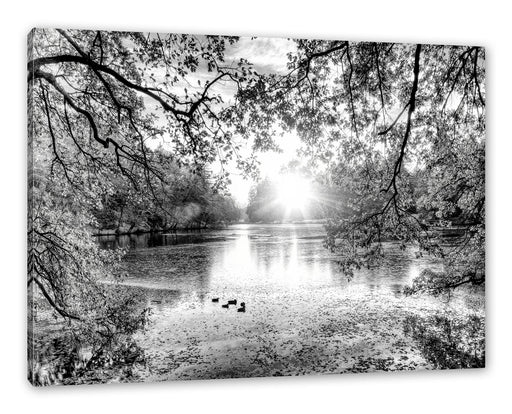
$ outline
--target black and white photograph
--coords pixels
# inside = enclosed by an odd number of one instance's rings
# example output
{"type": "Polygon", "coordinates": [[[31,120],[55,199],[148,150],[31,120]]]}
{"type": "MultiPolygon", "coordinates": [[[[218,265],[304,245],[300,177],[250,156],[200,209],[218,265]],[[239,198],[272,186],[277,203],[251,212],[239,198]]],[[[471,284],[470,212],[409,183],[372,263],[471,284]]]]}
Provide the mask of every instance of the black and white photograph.
{"type": "Polygon", "coordinates": [[[27,378],[33,386],[127,383],[340,374],[476,369],[486,367],[486,45],[309,38],[190,34],[149,31],[88,30],[84,29],[36,28],[28,33],[26,74],[28,138],[27,309],[27,378]]]}

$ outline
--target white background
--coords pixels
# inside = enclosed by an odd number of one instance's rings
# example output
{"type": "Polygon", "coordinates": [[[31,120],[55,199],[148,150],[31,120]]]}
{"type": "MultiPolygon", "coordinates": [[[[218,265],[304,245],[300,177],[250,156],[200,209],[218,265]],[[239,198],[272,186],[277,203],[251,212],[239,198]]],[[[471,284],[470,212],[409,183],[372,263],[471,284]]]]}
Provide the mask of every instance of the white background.
{"type": "Polygon", "coordinates": [[[116,4],[112,1],[10,1],[2,3],[0,100],[2,127],[0,131],[1,222],[0,347],[0,406],[3,412],[72,413],[131,412],[222,412],[226,413],[311,412],[459,412],[510,412],[511,368],[511,306],[510,235],[511,142],[511,80],[512,76],[511,15],[504,2],[462,1],[354,1],[350,2],[317,0],[308,2],[271,0],[241,1],[126,1],[116,4]],[[488,142],[487,147],[488,274],[487,297],[487,368],[483,370],[443,372],[427,372],[186,382],[35,389],[25,380],[26,358],[25,332],[26,212],[26,129],[25,103],[26,85],[26,34],[32,26],[46,27],[145,30],[221,34],[331,38],[335,39],[476,44],[487,47],[488,142]]]}

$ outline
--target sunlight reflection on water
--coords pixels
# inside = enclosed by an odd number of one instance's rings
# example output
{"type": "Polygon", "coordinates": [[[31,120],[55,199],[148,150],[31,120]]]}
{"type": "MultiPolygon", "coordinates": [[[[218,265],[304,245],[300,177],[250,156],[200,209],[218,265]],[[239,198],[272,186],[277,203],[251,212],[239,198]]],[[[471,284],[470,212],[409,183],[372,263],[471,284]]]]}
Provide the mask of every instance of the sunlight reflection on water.
{"type": "Polygon", "coordinates": [[[459,295],[450,300],[424,295],[405,297],[399,291],[425,268],[440,266],[431,259],[416,257],[414,249],[400,250],[398,243],[385,243],[385,258],[378,266],[357,271],[351,281],[341,273],[334,256],[323,246],[324,231],[321,225],[236,225],[223,230],[167,235],[143,235],[99,240],[104,247],[133,246],[121,263],[127,275],[125,283],[145,297],[145,305],[152,310],[148,328],[135,337],[145,353],[150,370],[142,374],[147,380],[214,378],[271,375],[291,375],[326,372],[346,372],[361,361],[393,360],[397,369],[420,369],[428,365],[403,330],[403,323],[409,315],[426,316],[440,313],[460,317],[483,311],[483,295],[459,295]],[[241,302],[246,302],[246,312],[236,311],[241,302]],[[236,298],[237,306],[221,307],[236,298]],[[404,352],[407,357],[408,368],[404,368],[404,352]]]}
{"type": "Polygon", "coordinates": [[[356,287],[371,292],[385,292],[389,294],[396,294],[425,268],[440,266],[426,258],[416,258],[413,249],[401,250],[396,243],[385,243],[386,254],[380,265],[357,271],[350,283],[340,271],[335,257],[323,247],[324,230],[320,224],[251,225],[241,224],[222,230],[166,235],[143,235],[100,238],[100,243],[107,248],[126,246],[132,247],[122,263],[127,275],[126,284],[152,289],[152,305],[196,307],[198,303],[209,303],[211,296],[234,293],[252,296],[259,289],[303,289],[307,289],[338,286],[343,289],[356,287]],[[156,293],[160,290],[174,293],[170,294],[156,293]]]}

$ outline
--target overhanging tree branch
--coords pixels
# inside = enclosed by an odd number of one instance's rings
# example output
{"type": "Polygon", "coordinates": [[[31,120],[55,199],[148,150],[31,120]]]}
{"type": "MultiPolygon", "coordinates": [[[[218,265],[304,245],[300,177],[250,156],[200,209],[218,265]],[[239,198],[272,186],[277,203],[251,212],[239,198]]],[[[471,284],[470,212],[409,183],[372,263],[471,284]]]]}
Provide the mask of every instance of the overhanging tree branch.
{"type": "Polygon", "coordinates": [[[420,62],[421,44],[418,44],[415,51],[414,66],[413,72],[414,76],[410,97],[406,106],[408,109],[408,113],[406,127],[402,141],[398,158],[395,163],[392,178],[389,184],[383,192],[388,192],[393,187],[395,194],[398,193],[396,182],[397,178],[400,173],[408,141],[410,136],[412,124],[412,115],[416,107],[416,94],[418,89],[420,62]]]}

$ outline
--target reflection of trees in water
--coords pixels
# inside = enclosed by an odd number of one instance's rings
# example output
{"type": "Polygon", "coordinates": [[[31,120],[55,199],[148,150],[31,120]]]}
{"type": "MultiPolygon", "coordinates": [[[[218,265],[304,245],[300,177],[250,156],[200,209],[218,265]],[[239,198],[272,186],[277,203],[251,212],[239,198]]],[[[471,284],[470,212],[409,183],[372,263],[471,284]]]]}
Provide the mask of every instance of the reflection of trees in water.
{"type": "MultiPolygon", "coordinates": [[[[153,283],[159,280],[173,284],[187,290],[192,286],[198,289],[208,289],[210,280],[219,282],[251,285],[259,280],[266,280],[272,283],[323,283],[345,285],[348,281],[337,266],[335,257],[322,247],[323,238],[316,235],[322,230],[322,226],[288,225],[271,225],[267,226],[251,225],[242,229],[235,227],[227,231],[210,231],[170,234],[154,233],[120,236],[99,236],[100,244],[105,248],[121,247],[130,245],[135,246],[124,259],[125,267],[129,274],[130,279],[153,283]]],[[[387,242],[384,245],[385,254],[379,262],[368,268],[362,268],[356,271],[350,283],[361,284],[370,289],[384,286],[396,292],[406,285],[426,267],[436,268],[437,262],[429,257],[416,257],[412,249],[401,250],[397,243],[387,242]]]]}
{"type": "Polygon", "coordinates": [[[134,249],[125,256],[121,265],[122,269],[127,275],[127,283],[136,286],[142,286],[147,289],[164,288],[188,292],[209,290],[210,274],[215,253],[209,244],[194,244],[178,245],[171,247],[164,246],[152,248],[134,249]]]}
{"type": "Polygon", "coordinates": [[[198,230],[192,230],[185,233],[176,233],[152,232],[135,234],[117,235],[107,235],[97,236],[97,241],[102,248],[108,249],[125,248],[136,249],[152,247],[169,246],[188,243],[200,243],[210,241],[215,241],[222,238],[213,238],[206,232],[198,230]]]}

